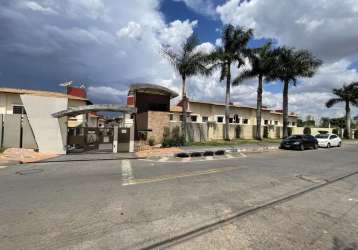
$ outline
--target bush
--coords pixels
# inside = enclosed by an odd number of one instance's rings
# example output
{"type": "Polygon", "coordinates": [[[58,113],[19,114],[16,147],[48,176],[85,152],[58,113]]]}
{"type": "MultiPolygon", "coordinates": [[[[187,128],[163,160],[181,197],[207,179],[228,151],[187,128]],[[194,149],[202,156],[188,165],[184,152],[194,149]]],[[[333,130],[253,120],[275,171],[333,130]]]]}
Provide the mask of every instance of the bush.
{"type": "Polygon", "coordinates": [[[338,135],[338,131],[339,132],[337,128],[334,128],[332,131],[332,133],[338,135]]]}
{"type": "Polygon", "coordinates": [[[180,135],[180,129],[179,127],[175,127],[171,132],[171,134],[169,128],[164,130],[164,138],[162,142],[162,147],[176,147],[183,146],[185,143],[184,137],[180,135]]]}
{"type": "Polygon", "coordinates": [[[311,135],[311,128],[307,127],[305,127],[303,131],[303,134],[306,135],[311,135]]]}
{"type": "Polygon", "coordinates": [[[155,144],[155,139],[152,137],[150,137],[148,141],[148,142],[150,146],[154,146],[155,144]]]}

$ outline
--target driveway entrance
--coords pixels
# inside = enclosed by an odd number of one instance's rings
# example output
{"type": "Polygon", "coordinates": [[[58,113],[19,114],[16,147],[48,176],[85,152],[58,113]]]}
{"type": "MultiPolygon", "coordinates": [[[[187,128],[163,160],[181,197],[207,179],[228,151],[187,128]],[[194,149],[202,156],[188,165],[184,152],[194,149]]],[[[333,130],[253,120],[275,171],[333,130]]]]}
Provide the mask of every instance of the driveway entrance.
{"type": "MultiPolygon", "coordinates": [[[[87,121],[79,127],[67,129],[67,153],[81,153],[86,152],[103,153],[134,152],[134,127],[132,123],[128,125],[125,121],[122,123],[116,123],[109,125],[105,125],[105,127],[88,127],[82,125],[87,125],[87,121]]],[[[137,112],[138,109],[124,106],[109,104],[101,104],[97,105],[89,105],[72,108],[58,112],[52,115],[56,118],[69,117],[74,117],[85,114],[104,111],[105,112],[116,112],[124,114],[132,114],[137,112]]]]}

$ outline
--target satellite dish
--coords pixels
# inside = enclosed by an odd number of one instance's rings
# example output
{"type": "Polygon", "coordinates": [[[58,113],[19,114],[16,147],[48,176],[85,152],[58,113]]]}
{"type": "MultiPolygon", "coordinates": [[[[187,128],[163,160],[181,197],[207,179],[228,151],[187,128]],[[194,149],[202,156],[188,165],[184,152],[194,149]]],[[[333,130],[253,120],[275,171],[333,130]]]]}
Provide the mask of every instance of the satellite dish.
{"type": "Polygon", "coordinates": [[[81,82],[80,87],[81,89],[85,89],[86,87],[86,85],[82,83],[81,82]]]}
{"type": "Polygon", "coordinates": [[[73,83],[73,81],[68,81],[70,82],[66,82],[59,84],[59,86],[66,87],[71,86],[73,83]]]}

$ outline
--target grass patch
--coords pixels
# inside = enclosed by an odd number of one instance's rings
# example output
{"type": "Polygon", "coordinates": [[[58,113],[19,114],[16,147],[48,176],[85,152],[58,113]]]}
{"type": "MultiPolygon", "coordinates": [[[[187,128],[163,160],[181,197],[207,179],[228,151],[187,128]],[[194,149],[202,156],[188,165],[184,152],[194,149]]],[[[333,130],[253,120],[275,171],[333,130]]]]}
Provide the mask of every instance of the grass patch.
{"type": "Polygon", "coordinates": [[[239,139],[236,139],[228,141],[224,140],[215,140],[204,142],[195,142],[187,143],[187,146],[232,146],[246,144],[256,144],[261,145],[259,144],[276,143],[280,143],[281,141],[281,139],[264,139],[260,141],[261,140],[251,140],[239,139]]]}

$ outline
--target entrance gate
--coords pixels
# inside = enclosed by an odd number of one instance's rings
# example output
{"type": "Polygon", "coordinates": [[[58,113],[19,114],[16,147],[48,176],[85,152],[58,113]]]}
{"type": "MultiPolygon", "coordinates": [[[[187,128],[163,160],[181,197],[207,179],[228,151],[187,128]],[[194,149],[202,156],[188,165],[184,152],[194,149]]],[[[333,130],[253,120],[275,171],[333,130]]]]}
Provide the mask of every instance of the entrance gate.
{"type": "Polygon", "coordinates": [[[114,132],[115,128],[113,127],[100,128],[84,127],[80,128],[72,128],[68,129],[67,148],[67,153],[82,153],[86,152],[99,153],[109,153],[113,152],[114,143],[117,144],[118,152],[129,152],[130,136],[130,128],[118,128],[118,132],[117,134],[114,132]]]}

